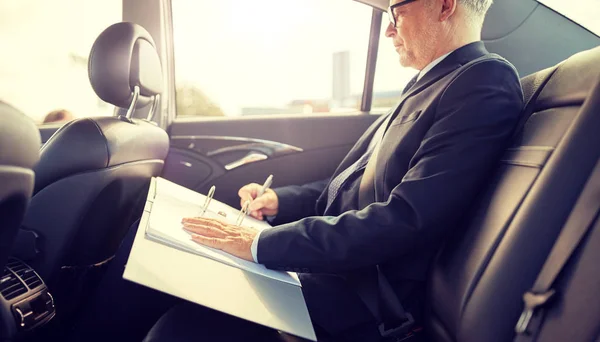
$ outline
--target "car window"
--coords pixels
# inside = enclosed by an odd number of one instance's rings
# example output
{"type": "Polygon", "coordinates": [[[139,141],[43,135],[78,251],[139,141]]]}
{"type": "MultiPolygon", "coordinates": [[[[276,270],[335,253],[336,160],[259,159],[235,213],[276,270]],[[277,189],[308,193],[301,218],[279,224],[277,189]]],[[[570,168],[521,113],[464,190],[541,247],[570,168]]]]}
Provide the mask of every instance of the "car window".
{"type": "Polygon", "coordinates": [[[373,97],[371,109],[371,113],[383,113],[396,106],[400,98],[401,92],[409,81],[416,75],[417,70],[412,68],[402,67],[399,61],[399,56],[394,47],[391,38],[385,37],[385,31],[389,24],[388,15],[384,13],[381,26],[375,76],[373,88],[373,97]]]}
{"type": "Polygon", "coordinates": [[[88,80],[87,61],[91,47],[96,37],[109,25],[121,21],[122,15],[122,0],[83,1],[77,0],[0,0],[0,92],[0,100],[11,104],[41,124],[45,121],[62,122],[70,119],[89,116],[112,115],[113,106],[103,102],[94,93],[88,80]]]}
{"type": "Polygon", "coordinates": [[[223,116],[243,116],[259,114],[295,114],[328,112],[354,112],[359,110],[363,87],[372,8],[354,1],[340,0],[314,0],[292,1],[270,0],[226,0],[212,1],[178,0],[172,2],[177,109],[178,117],[223,116]]]}
{"type": "Polygon", "coordinates": [[[537,0],[541,3],[560,13],[573,21],[586,28],[600,37],[600,0],[578,0],[574,1],[554,0],[537,0]]]}

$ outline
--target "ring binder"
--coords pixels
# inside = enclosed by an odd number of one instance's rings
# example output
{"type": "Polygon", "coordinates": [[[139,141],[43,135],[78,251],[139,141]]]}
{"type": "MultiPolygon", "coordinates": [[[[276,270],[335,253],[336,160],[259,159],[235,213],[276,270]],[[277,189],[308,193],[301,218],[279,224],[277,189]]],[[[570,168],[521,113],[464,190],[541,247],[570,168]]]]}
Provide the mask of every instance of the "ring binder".
{"type": "Polygon", "coordinates": [[[250,204],[250,200],[247,200],[244,204],[244,205],[236,221],[236,226],[240,226],[241,225],[243,221],[245,216],[247,215],[249,206],[250,204]]]}
{"type": "Polygon", "coordinates": [[[214,193],[216,188],[213,184],[210,189],[208,193],[204,204],[200,216],[203,216],[205,213],[214,195],[214,193]]]}

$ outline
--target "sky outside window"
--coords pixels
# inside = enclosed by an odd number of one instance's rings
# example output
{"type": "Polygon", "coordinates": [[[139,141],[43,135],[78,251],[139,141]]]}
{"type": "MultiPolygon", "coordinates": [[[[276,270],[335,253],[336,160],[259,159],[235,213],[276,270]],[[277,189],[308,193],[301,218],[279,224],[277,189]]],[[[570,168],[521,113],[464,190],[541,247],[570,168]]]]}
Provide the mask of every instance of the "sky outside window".
{"type": "Polygon", "coordinates": [[[122,15],[122,5],[120,0],[0,0],[0,89],[0,99],[13,105],[39,123],[49,111],[66,108],[77,117],[104,115],[112,115],[113,106],[103,103],[92,90],[87,73],[87,59],[95,38],[109,25],[121,21],[122,15]]]}
{"type": "Polygon", "coordinates": [[[329,99],[332,94],[332,73],[334,52],[349,51],[350,93],[360,95],[363,86],[371,15],[372,11],[370,7],[349,0],[312,0],[294,1],[264,0],[246,1],[232,0],[210,1],[178,0],[173,2],[173,12],[176,79],[178,85],[191,84],[198,87],[228,115],[240,115],[244,107],[283,107],[295,100],[308,99],[329,99]]]}
{"type": "Polygon", "coordinates": [[[600,36],[600,0],[537,0],[540,2],[576,22],[596,34],[600,36]]]}

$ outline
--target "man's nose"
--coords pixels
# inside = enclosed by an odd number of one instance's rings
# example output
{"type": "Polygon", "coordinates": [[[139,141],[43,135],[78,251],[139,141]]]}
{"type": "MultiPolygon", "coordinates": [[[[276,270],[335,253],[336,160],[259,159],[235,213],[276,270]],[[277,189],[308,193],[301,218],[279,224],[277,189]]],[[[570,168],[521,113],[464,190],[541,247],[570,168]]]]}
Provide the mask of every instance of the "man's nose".
{"type": "Polygon", "coordinates": [[[389,38],[394,37],[392,36],[396,35],[396,29],[391,22],[390,22],[387,27],[385,32],[385,36],[389,38]]]}

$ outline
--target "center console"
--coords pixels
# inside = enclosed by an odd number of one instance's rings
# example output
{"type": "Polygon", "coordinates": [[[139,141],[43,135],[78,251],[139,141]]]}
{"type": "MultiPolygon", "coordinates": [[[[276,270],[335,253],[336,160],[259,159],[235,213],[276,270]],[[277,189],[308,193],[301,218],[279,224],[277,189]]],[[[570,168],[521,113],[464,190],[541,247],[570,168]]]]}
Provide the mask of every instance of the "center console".
{"type": "Polygon", "coordinates": [[[0,341],[12,340],[23,333],[30,331],[43,325],[50,321],[55,315],[55,307],[54,300],[43,281],[39,276],[30,266],[19,260],[11,257],[0,275],[0,341]]]}

